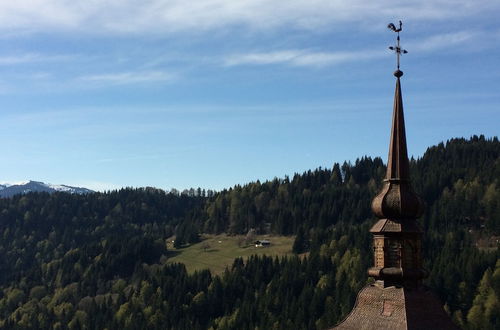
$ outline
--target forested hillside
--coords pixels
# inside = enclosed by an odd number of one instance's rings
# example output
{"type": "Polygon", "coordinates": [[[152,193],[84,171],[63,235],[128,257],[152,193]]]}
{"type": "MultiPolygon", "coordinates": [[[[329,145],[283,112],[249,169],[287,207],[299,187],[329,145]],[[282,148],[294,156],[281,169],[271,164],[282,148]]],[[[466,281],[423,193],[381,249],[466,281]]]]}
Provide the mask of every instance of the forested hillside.
{"type": "MultiPolygon", "coordinates": [[[[367,281],[366,271],[372,261],[371,236],[368,231],[375,220],[371,213],[370,203],[380,186],[385,170],[382,160],[364,157],[354,163],[334,164],[331,169],[319,169],[287,178],[238,186],[217,193],[198,190],[166,193],[157,189],[124,189],[119,191],[81,195],[36,193],[0,200],[0,328],[105,329],[322,329],[338,322],[350,311],[357,292],[367,281]],[[281,258],[253,257],[248,260],[236,259],[232,267],[218,277],[205,271],[188,274],[182,264],[167,264],[172,247],[167,245],[167,238],[176,233],[176,246],[197,242],[200,233],[222,233],[244,234],[251,228],[275,234],[296,235],[294,253],[310,252],[306,256],[281,258]]],[[[500,329],[500,268],[498,242],[500,234],[500,144],[497,138],[487,140],[483,136],[469,139],[455,139],[428,149],[421,159],[410,161],[414,188],[427,203],[427,210],[421,220],[424,230],[426,267],[432,272],[427,282],[441,297],[454,320],[465,329],[500,329]]]]}

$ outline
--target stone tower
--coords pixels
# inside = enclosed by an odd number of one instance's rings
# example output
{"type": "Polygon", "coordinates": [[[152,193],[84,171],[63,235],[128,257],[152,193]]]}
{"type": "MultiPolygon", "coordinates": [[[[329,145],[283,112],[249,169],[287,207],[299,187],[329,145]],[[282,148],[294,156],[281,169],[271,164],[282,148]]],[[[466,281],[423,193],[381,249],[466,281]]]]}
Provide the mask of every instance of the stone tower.
{"type": "Polygon", "coordinates": [[[397,57],[396,84],[387,170],[382,189],[372,202],[372,210],[379,219],[370,230],[373,236],[374,265],[368,271],[368,275],[375,279],[374,283],[363,288],[359,293],[353,310],[335,329],[363,330],[368,329],[426,329],[458,329],[453,323],[444,310],[441,302],[431,291],[422,285],[422,280],[429,274],[423,267],[421,248],[423,232],[417,221],[424,211],[423,202],[413,190],[410,179],[400,78],[404,75],[399,68],[399,56],[407,52],[399,46],[399,34],[402,25],[400,21],[399,30],[392,23],[388,27],[398,33],[397,46],[389,48],[396,51],[397,57]]]}

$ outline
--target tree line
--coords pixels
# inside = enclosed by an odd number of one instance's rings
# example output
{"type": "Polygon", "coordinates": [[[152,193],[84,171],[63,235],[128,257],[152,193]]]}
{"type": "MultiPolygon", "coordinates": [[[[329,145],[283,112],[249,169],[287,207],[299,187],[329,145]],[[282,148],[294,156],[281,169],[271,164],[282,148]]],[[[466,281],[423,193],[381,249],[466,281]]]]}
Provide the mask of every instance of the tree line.
{"type": "MultiPolygon", "coordinates": [[[[334,164],[330,170],[321,168],[281,179],[252,183],[217,192],[194,189],[182,193],[151,188],[131,189],[84,195],[33,193],[0,200],[0,328],[79,329],[211,329],[323,329],[339,322],[351,310],[357,291],[368,282],[366,270],[372,263],[371,235],[368,230],[375,221],[370,209],[370,202],[380,187],[386,168],[380,158],[364,157],[353,163],[334,164]],[[176,234],[176,247],[197,242],[200,233],[246,234],[251,228],[259,232],[296,236],[293,249],[297,256],[277,258],[255,256],[247,260],[238,259],[221,275],[213,275],[208,270],[189,274],[183,265],[167,262],[173,248],[167,239],[176,234]]],[[[465,329],[497,329],[500,325],[500,254],[496,240],[500,234],[500,144],[498,139],[475,136],[469,139],[454,139],[430,148],[420,159],[410,161],[414,188],[425,200],[428,209],[420,221],[425,230],[424,252],[425,266],[432,272],[426,283],[438,293],[455,322],[465,329]]]]}

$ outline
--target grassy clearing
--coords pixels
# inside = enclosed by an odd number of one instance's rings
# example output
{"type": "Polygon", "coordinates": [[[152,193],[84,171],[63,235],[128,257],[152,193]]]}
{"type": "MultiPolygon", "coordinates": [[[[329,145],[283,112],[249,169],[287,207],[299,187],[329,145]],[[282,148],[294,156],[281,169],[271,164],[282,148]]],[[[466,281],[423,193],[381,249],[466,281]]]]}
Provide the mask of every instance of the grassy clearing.
{"type": "Polygon", "coordinates": [[[256,238],[252,241],[266,239],[272,243],[269,247],[256,247],[253,244],[245,245],[240,244],[244,240],[244,236],[228,236],[224,234],[220,235],[204,235],[201,242],[179,249],[175,249],[169,245],[169,256],[168,263],[179,262],[184,264],[189,272],[194,272],[195,270],[208,269],[214,274],[221,274],[227,266],[231,266],[235,258],[240,257],[246,258],[252,255],[257,255],[280,256],[291,254],[294,237],[274,236],[264,235],[254,237],[256,238]]]}

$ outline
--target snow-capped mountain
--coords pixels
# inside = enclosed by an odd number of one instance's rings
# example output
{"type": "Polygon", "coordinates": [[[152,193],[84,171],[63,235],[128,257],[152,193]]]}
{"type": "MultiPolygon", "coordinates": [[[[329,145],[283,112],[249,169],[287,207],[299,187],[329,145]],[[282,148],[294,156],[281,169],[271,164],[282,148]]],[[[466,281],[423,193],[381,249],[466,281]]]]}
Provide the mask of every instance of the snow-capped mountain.
{"type": "Polygon", "coordinates": [[[0,183],[0,197],[10,197],[17,194],[23,194],[31,192],[47,192],[51,193],[56,192],[65,192],[73,194],[81,194],[92,193],[93,191],[89,189],[80,187],[75,187],[64,185],[58,185],[50,184],[42,182],[34,181],[30,180],[30,181],[14,183],[0,183]]]}

